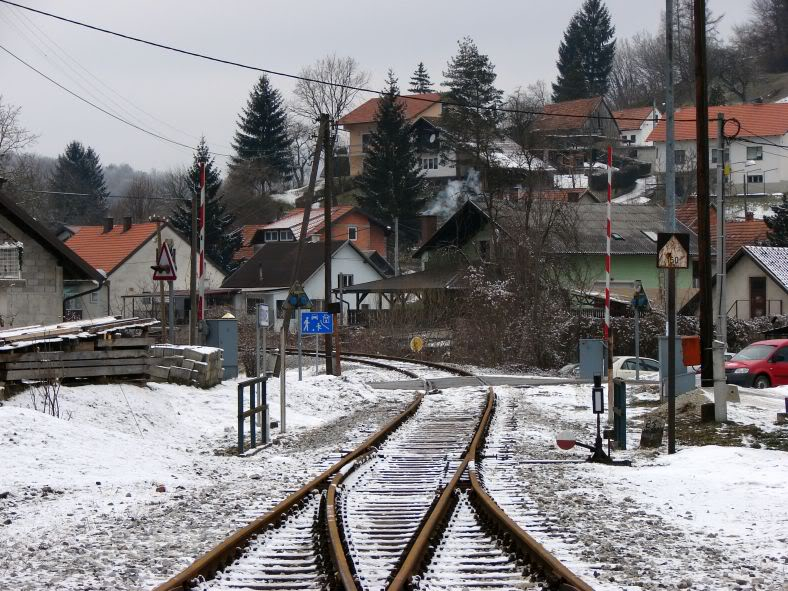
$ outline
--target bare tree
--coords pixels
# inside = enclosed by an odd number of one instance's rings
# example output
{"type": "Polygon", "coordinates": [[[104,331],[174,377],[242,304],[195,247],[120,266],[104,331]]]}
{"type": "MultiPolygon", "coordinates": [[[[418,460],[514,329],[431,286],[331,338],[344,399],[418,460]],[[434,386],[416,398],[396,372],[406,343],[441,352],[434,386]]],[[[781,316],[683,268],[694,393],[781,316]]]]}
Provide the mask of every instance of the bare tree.
{"type": "Polygon", "coordinates": [[[23,127],[20,119],[21,107],[16,107],[10,104],[3,102],[3,96],[0,94],[0,175],[5,172],[9,160],[12,155],[31,145],[37,140],[38,136],[29,131],[23,127]]]}
{"type": "Polygon", "coordinates": [[[168,205],[172,205],[163,191],[163,181],[150,173],[138,172],[134,176],[124,195],[113,204],[112,211],[114,216],[119,217],[131,216],[134,222],[140,222],[147,221],[150,216],[168,211],[172,207],[164,207],[166,199],[168,205]]]}
{"type": "Polygon", "coordinates": [[[302,120],[289,116],[287,132],[291,141],[290,146],[290,155],[293,183],[295,187],[301,187],[305,185],[307,172],[311,166],[314,153],[315,127],[309,125],[302,120]]]}
{"type": "Polygon", "coordinates": [[[310,121],[314,121],[323,113],[328,114],[332,120],[336,120],[346,113],[352,105],[358,93],[357,88],[366,87],[370,79],[369,73],[360,69],[358,62],[353,57],[340,57],[335,54],[330,54],[318,60],[313,64],[302,68],[299,75],[310,80],[298,80],[294,90],[296,101],[293,107],[294,112],[310,121]]]}
{"type": "Polygon", "coordinates": [[[248,160],[231,167],[223,184],[224,202],[228,213],[232,214],[238,224],[257,224],[270,222],[275,218],[280,209],[271,197],[271,191],[275,183],[279,182],[280,176],[279,172],[269,167],[262,160],[248,160]]]}

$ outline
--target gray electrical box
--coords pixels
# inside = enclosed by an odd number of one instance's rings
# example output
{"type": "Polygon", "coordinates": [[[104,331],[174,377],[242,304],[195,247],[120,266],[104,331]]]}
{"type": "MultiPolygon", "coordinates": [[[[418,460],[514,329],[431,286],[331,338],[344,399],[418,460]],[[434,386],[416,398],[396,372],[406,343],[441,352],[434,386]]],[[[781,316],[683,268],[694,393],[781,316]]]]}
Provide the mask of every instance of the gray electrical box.
{"type": "MultiPolygon", "coordinates": [[[[676,344],[675,349],[676,393],[678,395],[695,389],[696,385],[696,374],[694,372],[688,372],[688,368],[684,365],[683,360],[682,340],[680,336],[676,336],[675,339],[676,344]]],[[[664,396],[667,392],[668,362],[668,346],[669,342],[667,336],[661,335],[659,339],[660,380],[664,396]]]]}
{"type": "Polygon", "coordinates": [[[206,328],[205,341],[205,345],[210,347],[221,348],[223,352],[224,379],[236,378],[238,375],[238,323],[235,318],[223,319],[211,319],[205,321],[206,328]]]}
{"type": "Polygon", "coordinates": [[[602,339],[580,339],[579,350],[579,378],[591,380],[596,375],[607,376],[607,347],[602,339]]]}

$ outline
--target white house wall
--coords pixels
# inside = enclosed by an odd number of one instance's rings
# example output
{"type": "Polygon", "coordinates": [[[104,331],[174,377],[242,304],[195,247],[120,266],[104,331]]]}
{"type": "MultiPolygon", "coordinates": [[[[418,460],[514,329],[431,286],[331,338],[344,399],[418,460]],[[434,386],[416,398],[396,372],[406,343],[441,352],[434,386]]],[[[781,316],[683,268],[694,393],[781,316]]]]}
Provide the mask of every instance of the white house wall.
{"type": "MultiPolygon", "coordinates": [[[[748,256],[744,255],[738,261],[727,273],[725,294],[726,304],[726,311],[730,317],[737,317],[737,308],[734,303],[738,300],[738,319],[750,319],[750,303],[749,278],[754,277],[766,277],[767,315],[779,315],[781,309],[783,314],[788,313],[788,294],[748,256]]],[[[715,286],[715,303],[719,301],[719,295],[715,286]]]]}
{"type": "MultiPolygon", "coordinates": [[[[729,181],[737,192],[742,192],[743,174],[756,175],[762,174],[766,169],[766,189],[767,193],[782,192],[788,192],[788,160],[785,156],[783,148],[763,146],[763,159],[758,161],[754,165],[744,167],[747,160],[747,147],[756,145],[740,141],[733,141],[729,147],[730,152],[729,157],[732,173],[729,181]]],[[[655,170],[660,173],[665,173],[665,142],[655,142],[656,150],[655,170]]],[[[684,150],[688,158],[695,155],[697,150],[695,141],[676,141],[676,150],[684,150]]],[[[788,134],[768,137],[763,140],[784,146],[788,146],[788,134]]],[[[752,184],[748,192],[759,193],[763,191],[763,183],[752,184]]],[[[710,161],[713,192],[716,176],[716,164],[711,164],[711,153],[710,161]]],[[[677,164],[677,170],[695,169],[694,161],[690,168],[677,164]]],[[[716,144],[716,139],[711,141],[716,144]]]]}
{"type": "MultiPolygon", "coordinates": [[[[135,253],[110,275],[110,306],[112,314],[123,314],[123,295],[129,295],[158,290],[158,282],[153,282],[151,266],[155,264],[157,252],[155,236],[135,253]]],[[[188,290],[190,286],[190,245],[170,228],[166,227],[162,229],[162,240],[172,239],[175,251],[175,262],[178,269],[178,277],[174,284],[175,290],[188,290]]],[[[211,289],[220,287],[225,277],[224,273],[215,265],[206,259],[205,288],[211,289]]],[[[131,300],[127,298],[126,311],[127,316],[131,314],[131,300]]]]}

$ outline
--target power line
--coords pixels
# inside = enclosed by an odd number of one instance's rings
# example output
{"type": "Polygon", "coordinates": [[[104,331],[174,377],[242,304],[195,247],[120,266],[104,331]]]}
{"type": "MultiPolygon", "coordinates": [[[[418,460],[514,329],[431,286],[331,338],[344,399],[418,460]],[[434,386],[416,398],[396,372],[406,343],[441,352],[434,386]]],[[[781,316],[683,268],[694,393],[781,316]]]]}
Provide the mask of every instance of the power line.
{"type": "MultiPolygon", "coordinates": [[[[45,74],[24,60],[13,53],[1,44],[0,48],[12,57],[50,82],[81,101],[111,117],[125,124],[151,136],[194,152],[194,147],[188,145],[151,131],[133,123],[109,111],[81,96],[45,74]]],[[[210,152],[210,154],[227,157],[232,157],[231,155],[217,152],[210,152]]]]}
{"type": "MultiPolygon", "coordinates": [[[[144,39],[86,23],[30,7],[7,0],[0,0],[0,2],[35,13],[92,30],[161,49],[213,62],[281,77],[312,83],[361,92],[379,95],[381,91],[368,88],[316,79],[211,56],[144,39]]],[[[468,107],[505,113],[540,116],[541,115],[572,118],[588,119],[589,115],[575,114],[553,113],[541,111],[518,109],[497,106],[471,105],[445,100],[441,98],[437,99],[408,95],[396,95],[397,98],[402,98],[447,106],[468,107]]],[[[643,121],[641,117],[625,117],[617,118],[605,115],[599,115],[594,118],[618,121],[643,121]]],[[[676,122],[694,122],[694,119],[675,119],[676,122]]]]}

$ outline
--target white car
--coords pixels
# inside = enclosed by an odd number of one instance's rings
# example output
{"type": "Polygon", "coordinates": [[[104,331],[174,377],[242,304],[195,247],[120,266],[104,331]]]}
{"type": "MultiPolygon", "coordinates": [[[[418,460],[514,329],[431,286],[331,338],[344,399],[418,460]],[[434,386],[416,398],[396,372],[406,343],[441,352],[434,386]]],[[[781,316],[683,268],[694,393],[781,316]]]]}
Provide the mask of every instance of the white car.
{"type": "MultiPolygon", "coordinates": [[[[636,378],[637,358],[633,356],[617,356],[613,358],[613,378],[621,378],[625,380],[633,380],[636,378]]],[[[659,379],[660,362],[656,360],[644,357],[640,357],[639,361],[640,373],[639,378],[642,380],[655,380],[659,379]]]]}

